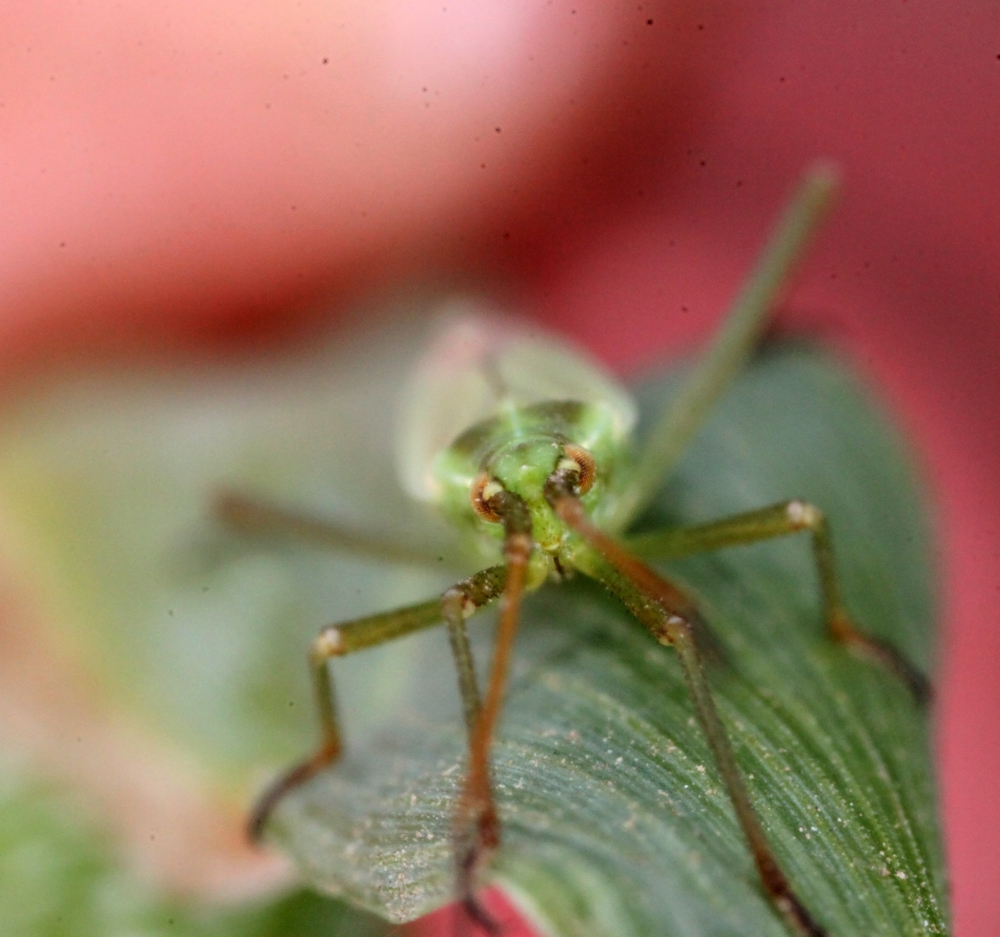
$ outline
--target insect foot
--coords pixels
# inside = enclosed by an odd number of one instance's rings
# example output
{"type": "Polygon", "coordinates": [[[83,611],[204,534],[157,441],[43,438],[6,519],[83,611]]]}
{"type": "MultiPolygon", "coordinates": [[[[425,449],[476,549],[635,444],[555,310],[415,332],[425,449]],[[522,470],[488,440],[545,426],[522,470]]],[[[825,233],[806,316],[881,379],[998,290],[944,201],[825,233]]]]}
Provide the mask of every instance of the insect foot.
{"type": "Polygon", "coordinates": [[[829,937],[827,930],[819,925],[794,893],[786,877],[778,865],[766,844],[761,843],[752,851],[764,888],[771,900],[794,932],[802,937],[829,937]]]}
{"type": "Polygon", "coordinates": [[[463,805],[456,820],[454,837],[456,872],[456,898],[469,920],[476,924],[492,937],[498,937],[502,932],[502,927],[488,912],[476,896],[476,884],[480,870],[484,867],[500,842],[500,825],[494,806],[488,800],[463,805]]]}
{"type": "Polygon", "coordinates": [[[247,837],[254,843],[260,842],[265,827],[276,806],[288,793],[304,784],[322,770],[336,760],[340,752],[339,744],[331,742],[325,745],[308,759],[296,765],[272,783],[256,801],[247,823],[247,837]]]}
{"type": "Polygon", "coordinates": [[[832,616],[830,624],[830,632],[834,638],[860,656],[868,658],[888,671],[904,683],[918,705],[927,706],[933,702],[933,688],[928,678],[919,670],[892,644],[866,634],[858,629],[844,613],[840,612],[832,616]]]}

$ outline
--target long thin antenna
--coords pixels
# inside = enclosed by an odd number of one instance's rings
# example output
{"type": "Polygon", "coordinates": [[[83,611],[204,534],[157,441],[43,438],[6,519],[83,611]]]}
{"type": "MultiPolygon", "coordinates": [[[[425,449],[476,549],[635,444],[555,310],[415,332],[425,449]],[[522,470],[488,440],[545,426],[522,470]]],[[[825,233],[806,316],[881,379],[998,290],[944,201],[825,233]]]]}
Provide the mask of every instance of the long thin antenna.
{"type": "Polygon", "coordinates": [[[650,433],[632,479],[616,505],[609,525],[612,530],[622,531],[650,504],[666,475],[675,465],[707,414],[752,353],[762,331],[767,316],[786,287],[812,235],[822,220],[839,187],[839,173],[834,165],[823,161],[810,167],[766,246],[754,272],[739,294],[713,342],[673,402],[650,433]]]}

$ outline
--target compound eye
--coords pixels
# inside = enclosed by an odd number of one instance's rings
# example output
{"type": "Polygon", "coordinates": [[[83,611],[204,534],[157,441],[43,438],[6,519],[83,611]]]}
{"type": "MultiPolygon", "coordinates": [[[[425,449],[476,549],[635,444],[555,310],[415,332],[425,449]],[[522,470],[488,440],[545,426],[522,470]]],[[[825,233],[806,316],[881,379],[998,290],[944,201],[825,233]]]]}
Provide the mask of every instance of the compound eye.
{"type": "Polygon", "coordinates": [[[470,497],[473,509],[480,518],[492,523],[497,523],[501,522],[501,516],[488,503],[503,490],[503,486],[484,472],[479,474],[473,482],[470,491],[470,497]]]}
{"type": "Polygon", "coordinates": [[[586,494],[593,485],[596,475],[596,466],[595,461],[591,453],[582,447],[572,444],[568,444],[563,447],[563,456],[557,464],[556,469],[577,476],[576,489],[578,495],[586,494]]]}

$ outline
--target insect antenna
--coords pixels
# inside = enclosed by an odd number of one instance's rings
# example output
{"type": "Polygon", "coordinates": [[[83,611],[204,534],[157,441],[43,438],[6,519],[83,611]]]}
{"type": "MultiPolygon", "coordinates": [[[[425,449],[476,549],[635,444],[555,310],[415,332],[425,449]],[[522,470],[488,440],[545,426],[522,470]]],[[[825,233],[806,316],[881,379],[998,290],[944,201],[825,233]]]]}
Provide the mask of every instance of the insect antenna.
{"type": "Polygon", "coordinates": [[[490,752],[496,726],[502,707],[526,580],[527,567],[534,545],[529,511],[524,501],[516,495],[502,489],[489,499],[488,506],[500,517],[504,527],[504,554],[507,570],[489,682],[470,741],[469,764],[456,816],[455,834],[456,887],[458,899],[469,917],[493,936],[502,930],[475,897],[476,875],[500,841],[500,827],[492,792],[490,765],[490,752]]]}
{"type": "Polygon", "coordinates": [[[480,371],[498,401],[502,401],[513,396],[503,377],[495,354],[487,353],[480,363],[480,371]]]}

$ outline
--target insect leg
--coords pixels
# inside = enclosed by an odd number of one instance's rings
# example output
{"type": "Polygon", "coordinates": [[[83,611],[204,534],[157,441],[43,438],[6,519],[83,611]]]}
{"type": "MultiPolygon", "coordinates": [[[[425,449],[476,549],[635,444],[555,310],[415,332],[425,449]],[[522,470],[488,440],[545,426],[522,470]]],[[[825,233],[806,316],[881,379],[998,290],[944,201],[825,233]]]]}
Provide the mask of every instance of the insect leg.
{"type": "Polygon", "coordinates": [[[854,625],[843,604],[834,559],[829,522],[821,509],[807,502],[792,500],[702,525],[640,535],[626,540],[628,548],[640,556],[663,559],[719,549],[807,531],[811,536],[814,557],[818,573],[827,629],[830,637],[857,653],[872,659],[903,681],[919,704],[930,702],[932,691],[928,678],[918,670],[890,643],[867,635],[854,625]]]}
{"type": "Polygon", "coordinates": [[[258,799],[249,818],[248,829],[251,840],[259,840],[269,817],[280,800],[337,759],[342,746],[329,663],[330,659],[387,642],[434,625],[445,619],[459,672],[459,684],[467,721],[470,713],[478,711],[478,695],[464,623],[464,618],[501,595],[506,579],[506,567],[496,566],[482,571],[452,587],[441,598],[322,629],[312,646],[309,659],[320,722],[321,743],[314,753],[277,778],[258,799]]]}
{"type": "Polygon", "coordinates": [[[435,564],[441,559],[437,552],[431,553],[357,530],[342,527],[332,522],[233,491],[220,491],[213,498],[212,511],[216,518],[229,528],[240,533],[258,536],[274,536],[293,539],[322,548],[363,554],[376,559],[420,565],[435,564]]]}
{"type": "Polygon", "coordinates": [[[558,515],[584,539],[573,552],[572,561],[581,571],[605,585],[650,632],[659,643],[674,646],[679,656],[698,720],[705,735],[758,871],[765,893],[799,937],[825,937],[826,932],[797,897],[768,842],[760,819],[752,803],[727,733],[716,708],[693,636],[697,613],[689,599],[678,589],[589,522],[580,503],[568,490],[558,491],[558,485],[553,485],[550,500],[558,515]]]}
{"type": "Polygon", "coordinates": [[[766,246],[749,280],[739,294],[716,336],[675,399],[662,415],[649,434],[632,478],[615,507],[608,528],[622,532],[650,503],[667,472],[672,469],[716,401],[725,391],[752,353],[763,330],[766,319],[788,282],[812,234],[822,219],[836,191],[838,180],[836,171],[829,165],[817,164],[808,171],[766,246]]]}
{"type": "Polygon", "coordinates": [[[457,811],[454,831],[457,896],[469,917],[490,934],[499,934],[502,930],[481,905],[475,895],[477,874],[500,842],[500,826],[493,794],[490,766],[490,753],[496,725],[501,711],[526,580],[527,566],[533,549],[530,514],[523,500],[507,491],[501,491],[488,502],[505,524],[504,557],[506,564],[506,577],[489,683],[483,703],[473,723],[470,735],[469,765],[457,811]]]}

